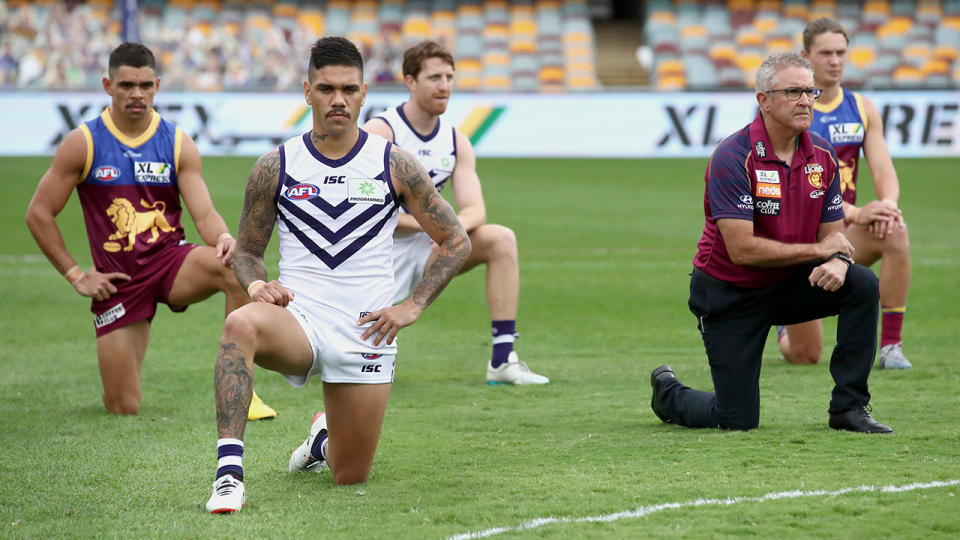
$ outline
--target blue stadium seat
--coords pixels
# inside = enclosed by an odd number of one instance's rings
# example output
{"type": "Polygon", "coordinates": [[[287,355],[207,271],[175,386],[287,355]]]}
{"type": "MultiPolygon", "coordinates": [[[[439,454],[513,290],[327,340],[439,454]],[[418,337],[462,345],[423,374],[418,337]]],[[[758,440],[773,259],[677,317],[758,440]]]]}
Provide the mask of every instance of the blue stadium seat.
{"type": "Polygon", "coordinates": [[[691,55],[685,57],[684,62],[687,79],[687,88],[692,89],[708,89],[717,87],[719,83],[718,75],[713,63],[708,57],[700,55],[691,55]]]}

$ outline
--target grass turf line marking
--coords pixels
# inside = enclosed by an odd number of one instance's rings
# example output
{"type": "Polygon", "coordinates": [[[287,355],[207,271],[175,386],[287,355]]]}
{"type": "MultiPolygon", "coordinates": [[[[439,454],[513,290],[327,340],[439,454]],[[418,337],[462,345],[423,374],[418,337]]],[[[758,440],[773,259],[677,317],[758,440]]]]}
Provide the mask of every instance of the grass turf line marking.
{"type": "Polygon", "coordinates": [[[858,492],[896,493],[917,490],[960,485],[960,480],[948,480],[923,483],[915,483],[899,486],[863,486],[847,488],[832,491],[828,490],[803,491],[799,490],[770,493],[756,497],[735,497],[724,499],[700,499],[684,502],[663,503],[649,506],[641,506],[634,510],[617,512],[610,514],[577,518],[563,517],[555,517],[537,518],[514,527],[500,527],[474,532],[469,532],[448,537],[448,540],[464,540],[488,537],[503,533],[530,530],[551,524],[562,523],[612,522],[624,519],[637,518],[665,510],[713,505],[731,505],[746,502],[762,502],[772,500],[817,496],[835,496],[858,492]]]}

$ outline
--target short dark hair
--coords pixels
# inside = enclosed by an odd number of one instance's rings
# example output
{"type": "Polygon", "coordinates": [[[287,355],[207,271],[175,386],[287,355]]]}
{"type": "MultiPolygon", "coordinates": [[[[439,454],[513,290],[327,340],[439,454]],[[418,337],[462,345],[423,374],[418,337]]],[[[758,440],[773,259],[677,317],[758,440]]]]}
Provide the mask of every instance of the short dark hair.
{"type": "Polygon", "coordinates": [[[350,41],[342,37],[331,36],[317,39],[312,46],[308,70],[308,77],[311,77],[314,71],[330,65],[340,66],[355,67],[360,70],[362,79],[363,71],[363,58],[357,47],[350,41]]]}
{"type": "Polygon", "coordinates": [[[455,69],[454,58],[450,52],[437,42],[428,40],[420,43],[405,51],[403,59],[402,70],[404,76],[410,75],[415,79],[423,67],[424,62],[431,58],[439,58],[455,69]]]}
{"type": "Polygon", "coordinates": [[[147,47],[140,43],[124,42],[112,51],[109,57],[108,70],[108,74],[112,76],[116,69],[122,66],[128,66],[136,68],[145,67],[149,67],[156,71],[156,60],[151,50],[147,47]]]}
{"type": "Polygon", "coordinates": [[[826,17],[822,17],[808,23],[803,32],[803,42],[804,50],[809,52],[812,45],[816,37],[825,33],[838,33],[844,36],[845,40],[849,45],[849,37],[843,26],[835,20],[826,17]]]}

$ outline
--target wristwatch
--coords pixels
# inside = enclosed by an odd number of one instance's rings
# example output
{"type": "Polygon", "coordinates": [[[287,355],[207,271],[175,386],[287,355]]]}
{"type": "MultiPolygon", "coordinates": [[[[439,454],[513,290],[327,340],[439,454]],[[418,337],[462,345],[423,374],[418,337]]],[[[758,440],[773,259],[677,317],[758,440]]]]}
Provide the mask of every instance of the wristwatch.
{"type": "Polygon", "coordinates": [[[840,252],[836,252],[829,257],[828,260],[839,259],[844,262],[849,266],[853,265],[853,260],[848,256],[840,252]]]}

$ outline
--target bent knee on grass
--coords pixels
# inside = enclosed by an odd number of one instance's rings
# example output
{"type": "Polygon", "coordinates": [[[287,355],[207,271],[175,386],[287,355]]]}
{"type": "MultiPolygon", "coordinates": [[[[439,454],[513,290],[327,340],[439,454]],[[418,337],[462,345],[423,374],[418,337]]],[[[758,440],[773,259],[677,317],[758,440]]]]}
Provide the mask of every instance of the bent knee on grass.
{"type": "Polygon", "coordinates": [[[113,392],[107,392],[105,391],[103,395],[103,403],[108,412],[115,415],[135,415],[139,413],[140,400],[140,393],[127,391],[113,392]]]}
{"type": "Polygon", "coordinates": [[[819,363],[821,355],[819,351],[790,351],[784,353],[784,357],[787,362],[792,364],[807,365],[819,363]]]}
{"type": "Polygon", "coordinates": [[[336,485],[348,485],[365,483],[369,480],[370,467],[354,466],[335,467],[331,466],[331,474],[333,481],[336,485]]]}
{"type": "Polygon", "coordinates": [[[806,340],[794,338],[787,336],[780,343],[780,347],[781,353],[787,362],[793,364],[818,364],[822,353],[822,340],[806,340]]]}

